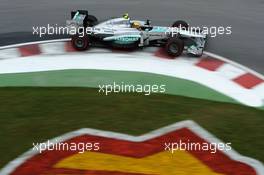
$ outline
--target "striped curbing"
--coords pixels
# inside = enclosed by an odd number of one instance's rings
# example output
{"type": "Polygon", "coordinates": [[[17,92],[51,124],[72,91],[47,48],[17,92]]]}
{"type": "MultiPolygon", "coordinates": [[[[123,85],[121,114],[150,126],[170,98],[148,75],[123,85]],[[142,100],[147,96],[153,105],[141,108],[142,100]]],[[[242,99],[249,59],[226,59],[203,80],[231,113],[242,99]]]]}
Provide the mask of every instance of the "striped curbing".
{"type": "MultiPolygon", "coordinates": [[[[246,105],[258,107],[263,106],[264,82],[263,76],[245,67],[220,56],[207,52],[203,56],[199,58],[188,57],[184,56],[173,59],[165,53],[164,49],[151,48],[147,48],[141,51],[127,52],[117,50],[103,49],[100,48],[88,50],[87,52],[75,52],[67,38],[62,40],[56,40],[36,42],[0,47],[0,66],[2,62],[5,66],[4,62],[11,59],[24,58],[32,59],[36,57],[50,56],[73,55],[76,57],[87,55],[89,52],[89,57],[94,54],[98,57],[100,57],[100,52],[105,59],[106,55],[112,52],[119,54],[118,58],[123,57],[133,58],[134,57],[141,57],[141,65],[147,64],[147,59],[153,63],[153,58],[156,57],[156,62],[159,61],[163,64],[171,64],[177,66],[177,65],[188,66],[188,70],[199,72],[207,76],[194,79],[178,74],[172,76],[176,77],[183,78],[200,83],[216,90],[237,100],[236,98],[240,92],[244,99],[238,101],[246,105]],[[236,87],[231,90],[226,91],[227,87],[224,86],[232,86],[236,87]],[[254,101],[257,97],[259,102],[245,102],[250,100],[254,101]],[[220,83],[223,82],[222,89],[220,83]],[[247,93],[252,95],[247,97],[247,93]],[[207,78],[209,80],[204,80],[203,78],[207,78]],[[230,95],[231,92],[234,96],[230,95]]],[[[140,70],[135,67],[132,69],[123,65],[124,69],[112,68],[116,66],[110,65],[109,69],[107,67],[108,65],[103,68],[98,65],[92,67],[80,65],[72,67],[78,69],[95,69],[115,70],[135,71],[156,73],[171,76],[171,73],[164,73],[164,71],[156,70],[147,70],[148,66],[145,67],[145,71],[142,69],[140,70]]],[[[0,74],[27,72],[25,68],[21,69],[14,67],[9,69],[1,69],[0,74]]],[[[54,70],[62,70],[64,66],[59,66],[54,69],[29,69],[28,72],[54,70]]],[[[71,69],[70,64],[64,69],[71,69]]],[[[120,63],[124,60],[120,60],[120,63]]],[[[94,62],[89,64],[95,64],[94,62]]],[[[101,59],[97,59],[99,60],[104,61],[101,59]]]]}

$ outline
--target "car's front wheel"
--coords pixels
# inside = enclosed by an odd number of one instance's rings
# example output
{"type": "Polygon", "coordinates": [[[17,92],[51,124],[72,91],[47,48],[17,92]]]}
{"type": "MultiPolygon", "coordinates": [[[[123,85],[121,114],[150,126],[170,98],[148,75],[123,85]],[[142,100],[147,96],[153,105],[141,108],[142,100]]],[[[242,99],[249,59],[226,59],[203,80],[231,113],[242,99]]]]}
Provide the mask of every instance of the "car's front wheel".
{"type": "Polygon", "coordinates": [[[172,25],[172,27],[175,27],[180,28],[186,30],[189,28],[189,24],[186,22],[182,20],[177,20],[179,21],[175,21],[172,25]]]}
{"type": "Polygon", "coordinates": [[[175,57],[180,56],[182,53],[184,49],[184,43],[181,39],[174,37],[176,38],[171,38],[168,40],[166,45],[165,48],[168,54],[169,55],[175,57]]]}
{"type": "Polygon", "coordinates": [[[75,49],[79,51],[83,51],[88,49],[90,45],[90,40],[88,36],[83,36],[83,37],[76,35],[72,37],[71,41],[72,45],[75,49]]]}

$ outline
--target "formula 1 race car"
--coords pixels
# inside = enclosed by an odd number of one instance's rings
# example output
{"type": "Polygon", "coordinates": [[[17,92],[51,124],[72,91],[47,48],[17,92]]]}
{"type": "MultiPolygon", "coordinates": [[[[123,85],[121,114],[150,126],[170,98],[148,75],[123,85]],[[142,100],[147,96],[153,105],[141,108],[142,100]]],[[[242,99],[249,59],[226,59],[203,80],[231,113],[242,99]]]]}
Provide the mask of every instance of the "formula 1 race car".
{"type": "Polygon", "coordinates": [[[152,26],[150,20],[143,21],[137,20],[131,20],[127,13],[123,17],[115,18],[110,19],[99,23],[96,17],[88,14],[88,11],[84,10],[71,11],[71,20],[67,20],[66,23],[67,28],[71,30],[78,31],[71,34],[72,44],[74,48],[81,51],[86,50],[90,47],[93,43],[98,42],[115,47],[124,48],[138,48],[146,46],[154,46],[165,47],[167,53],[170,55],[175,57],[181,55],[184,50],[189,54],[196,56],[202,56],[205,45],[207,36],[200,31],[194,31],[190,30],[187,22],[181,20],[174,22],[171,27],[156,26],[152,26]]]}

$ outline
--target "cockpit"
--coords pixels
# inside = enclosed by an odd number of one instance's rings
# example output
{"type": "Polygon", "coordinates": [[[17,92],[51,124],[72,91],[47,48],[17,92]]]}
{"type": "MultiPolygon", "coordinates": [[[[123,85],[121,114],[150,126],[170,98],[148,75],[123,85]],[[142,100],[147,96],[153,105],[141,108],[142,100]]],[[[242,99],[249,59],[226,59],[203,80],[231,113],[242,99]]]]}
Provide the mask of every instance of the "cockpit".
{"type": "Polygon", "coordinates": [[[109,20],[103,23],[99,24],[99,25],[112,27],[113,28],[120,28],[129,29],[133,28],[139,30],[151,30],[153,28],[150,23],[150,20],[144,21],[132,20],[128,17],[130,16],[124,16],[126,17],[114,18],[109,20]]]}
{"type": "Polygon", "coordinates": [[[127,28],[131,27],[130,19],[118,18],[114,18],[116,19],[112,19],[111,22],[112,25],[122,27],[127,27],[127,28]]]}

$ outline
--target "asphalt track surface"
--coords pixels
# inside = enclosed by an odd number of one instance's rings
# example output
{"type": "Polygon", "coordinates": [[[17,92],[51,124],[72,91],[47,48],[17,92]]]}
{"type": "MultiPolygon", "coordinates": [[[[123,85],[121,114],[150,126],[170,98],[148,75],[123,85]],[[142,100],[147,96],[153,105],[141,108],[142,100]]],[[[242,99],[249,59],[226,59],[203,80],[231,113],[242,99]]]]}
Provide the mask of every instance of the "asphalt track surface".
{"type": "Polygon", "coordinates": [[[264,37],[263,33],[264,23],[264,0],[198,0],[105,0],[51,0],[47,1],[39,0],[0,0],[0,45],[5,45],[30,41],[65,37],[63,36],[51,36],[40,38],[36,36],[32,36],[32,26],[47,26],[48,23],[53,24],[64,25],[67,18],[69,18],[70,11],[76,9],[88,9],[90,13],[95,15],[100,19],[105,19],[110,17],[119,16],[125,12],[129,12],[131,18],[147,19],[151,19],[153,24],[162,25],[171,25],[173,21],[181,19],[187,20],[192,26],[232,26],[232,34],[219,36],[215,38],[210,38],[206,50],[229,58],[237,62],[247,66],[263,74],[264,74],[264,37]]]}

